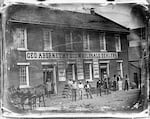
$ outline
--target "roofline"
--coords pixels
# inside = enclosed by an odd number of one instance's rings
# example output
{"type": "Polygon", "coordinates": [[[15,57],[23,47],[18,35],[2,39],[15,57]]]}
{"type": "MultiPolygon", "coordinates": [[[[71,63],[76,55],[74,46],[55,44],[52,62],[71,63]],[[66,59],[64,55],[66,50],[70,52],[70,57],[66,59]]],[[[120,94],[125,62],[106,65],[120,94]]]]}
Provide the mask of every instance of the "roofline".
{"type": "MultiPolygon", "coordinates": [[[[86,14],[88,13],[83,13],[79,12],[66,10],[56,9],[53,8],[43,4],[34,4],[24,3],[19,2],[15,3],[12,3],[4,7],[8,8],[16,5],[21,5],[19,6],[23,5],[27,6],[30,5],[28,6],[38,7],[45,8],[53,10],[57,10],[62,11],[73,12],[71,13],[75,12],[76,13],[86,14]]],[[[123,26],[115,22],[110,19],[103,16],[97,13],[94,14],[101,17],[102,17],[102,18],[112,22],[126,30],[128,31],[120,31],[123,33],[129,33],[129,31],[130,29],[123,26]]],[[[90,15],[90,14],[89,13],[89,15],[90,15]]],[[[19,22],[20,22],[20,21],[19,20],[19,22]]],[[[89,27],[89,29],[90,29],[90,28],[89,27]]],[[[96,29],[95,28],[95,30],[96,30],[96,29]]],[[[107,30],[106,29],[106,31],[107,31],[107,30]]],[[[109,30],[108,29],[108,31],[109,31],[109,30]]]]}
{"type": "Polygon", "coordinates": [[[41,22],[36,22],[32,21],[28,22],[30,21],[26,21],[20,20],[22,21],[19,20],[11,19],[7,21],[10,21],[8,22],[17,23],[27,24],[40,25],[53,26],[67,28],[72,28],[81,29],[94,30],[99,31],[112,32],[119,32],[123,34],[127,34],[130,32],[127,32],[121,31],[122,32],[113,30],[97,29],[87,28],[81,27],[71,26],[67,26],[64,24],[57,24],[53,23],[41,22]]]}
{"type": "Polygon", "coordinates": [[[117,25],[118,25],[123,28],[129,31],[131,29],[129,28],[128,28],[112,20],[99,14],[95,12],[95,15],[99,16],[112,22],[116,24],[117,25]]]}

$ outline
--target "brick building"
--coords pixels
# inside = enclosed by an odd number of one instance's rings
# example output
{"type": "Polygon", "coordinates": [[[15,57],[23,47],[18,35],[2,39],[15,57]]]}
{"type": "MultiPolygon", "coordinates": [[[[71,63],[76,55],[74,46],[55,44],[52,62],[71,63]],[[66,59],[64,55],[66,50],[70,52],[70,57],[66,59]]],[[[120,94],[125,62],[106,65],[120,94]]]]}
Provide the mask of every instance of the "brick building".
{"type": "Polygon", "coordinates": [[[114,74],[123,76],[128,75],[128,40],[127,42],[128,29],[102,16],[98,15],[93,12],[91,14],[87,14],[83,13],[52,9],[44,7],[39,6],[27,5],[13,5],[8,8],[8,13],[5,36],[6,36],[7,62],[7,77],[10,87],[11,85],[18,86],[21,88],[32,87],[36,86],[40,84],[45,84],[45,81],[50,78],[54,84],[52,88],[54,94],[61,94],[62,90],[68,79],[76,80],[78,81],[80,80],[84,82],[88,80],[95,87],[97,79],[103,78],[104,73],[107,73],[111,80],[114,74]]]}

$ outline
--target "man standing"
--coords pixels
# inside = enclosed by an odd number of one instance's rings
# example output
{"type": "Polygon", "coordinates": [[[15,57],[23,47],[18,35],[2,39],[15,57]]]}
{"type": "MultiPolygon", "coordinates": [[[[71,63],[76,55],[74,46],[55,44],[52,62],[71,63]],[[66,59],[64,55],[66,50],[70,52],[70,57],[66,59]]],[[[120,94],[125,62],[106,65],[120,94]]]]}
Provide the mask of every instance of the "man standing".
{"type": "Polygon", "coordinates": [[[76,101],[77,93],[77,87],[78,89],[76,81],[73,81],[72,88],[72,101],[76,101]]]}
{"type": "Polygon", "coordinates": [[[119,90],[122,90],[122,79],[120,75],[117,77],[119,78],[118,85],[119,90]]]}
{"type": "Polygon", "coordinates": [[[108,96],[109,90],[109,88],[108,90],[109,86],[108,82],[108,78],[107,74],[104,74],[104,84],[105,94],[107,94],[108,96]]]}
{"type": "Polygon", "coordinates": [[[84,87],[83,83],[80,81],[78,85],[80,98],[82,100],[83,95],[83,91],[84,87]]]}
{"type": "Polygon", "coordinates": [[[114,75],[113,80],[113,86],[115,92],[117,89],[117,79],[116,75],[114,75]]]}
{"type": "Polygon", "coordinates": [[[70,78],[67,83],[68,83],[68,95],[67,96],[71,98],[72,96],[72,86],[73,82],[70,78]]]}
{"type": "Polygon", "coordinates": [[[86,92],[87,97],[88,99],[90,95],[90,98],[92,98],[91,87],[91,86],[88,81],[87,81],[84,87],[86,92]]]}
{"type": "Polygon", "coordinates": [[[52,84],[51,79],[48,79],[47,82],[47,90],[48,92],[47,97],[49,97],[50,99],[51,95],[50,97],[52,89],[52,84]]]}
{"type": "Polygon", "coordinates": [[[97,97],[99,92],[100,96],[101,96],[101,91],[102,81],[99,79],[97,82],[97,86],[96,84],[97,90],[97,97]]]}
{"type": "Polygon", "coordinates": [[[128,91],[129,87],[129,83],[127,82],[129,82],[129,78],[127,76],[126,74],[125,81],[125,89],[123,89],[128,91]]]}

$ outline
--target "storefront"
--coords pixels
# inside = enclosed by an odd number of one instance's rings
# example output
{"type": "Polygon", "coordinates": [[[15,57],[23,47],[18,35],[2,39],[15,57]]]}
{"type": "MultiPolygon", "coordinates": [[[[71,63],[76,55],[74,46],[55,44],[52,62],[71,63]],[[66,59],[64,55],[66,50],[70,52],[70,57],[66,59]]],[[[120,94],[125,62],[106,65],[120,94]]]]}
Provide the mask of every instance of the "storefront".
{"type": "Polygon", "coordinates": [[[13,5],[11,9],[11,14],[9,18],[7,26],[6,39],[7,43],[6,43],[8,54],[8,74],[9,86],[14,85],[15,87],[26,88],[34,87],[41,84],[46,84],[47,80],[51,80],[52,84],[52,94],[61,94],[65,84],[66,84],[69,79],[84,82],[89,81],[94,88],[98,79],[103,79],[105,73],[111,78],[115,75],[121,75],[123,78],[128,72],[128,42],[127,38],[128,30],[124,27],[117,24],[116,23],[101,16],[97,15],[81,13],[68,11],[52,10],[48,8],[39,8],[31,5],[25,6],[27,5],[18,6],[13,5]],[[74,17],[75,15],[78,19],[77,21],[74,17]]]}
{"type": "Polygon", "coordinates": [[[112,73],[110,76],[111,69],[110,70],[111,60],[115,60],[116,62],[116,68],[118,64],[118,69],[121,72],[116,72],[118,76],[119,75],[123,73],[122,65],[121,65],[117,63],[120,63],[120,60],[116,60],[118,59],[118,53],[114,52],[107,52],[103,53],[99,52],[91,52],[93,53],[85,52],[75,53],[74,51],[73,53],[67,52],[26,52],[26,60],[29,62],[36,62],[40,64],[38,65],[42,65],[43,79],[43,83],[46,84],[46,81],[50,79],[52,80],[52,92],[53,94],[57,94],[58,93],[57,90],[60,87],[56,84],[60,83],[61,84],[63,82],[67,83],[67,82],[69,79],[79,81],[83,81],[84,83],[87,81],[88,81],[94,86],[96,82],[98,79],[102,79],[104,78],[104,74],[106,74],[111,77],[112,73]]]}

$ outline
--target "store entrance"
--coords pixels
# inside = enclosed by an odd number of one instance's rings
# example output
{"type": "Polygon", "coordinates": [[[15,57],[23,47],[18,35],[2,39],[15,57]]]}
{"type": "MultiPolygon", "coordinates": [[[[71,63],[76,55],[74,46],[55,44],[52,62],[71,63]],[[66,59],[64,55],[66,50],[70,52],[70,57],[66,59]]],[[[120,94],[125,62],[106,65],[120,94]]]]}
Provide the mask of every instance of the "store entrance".
{"type": "Polygon", "coordinates": [[[107,68],[100,68],[101,79],[104,79],[104,76],[107,72],[107,68]]]}
{"type": "Polygon", "coordinates": [[[55,67],[52,65],[48,65],[50,66],[43,66],[43,82],[47,87],[47,82],[51,82],[51,89],[50,87],[51,91],[51,94],[56,94],[57,93],[56,89],[57,89],[56,85],[57,87],[56,82],[56,78],[55,67]]]}
{"type": "Polygon", "coordinates": [[[107,63],[100,63],[99,65],[100,77],[103,81],[104,77],[104,75],[107,75],[105,74],[109,75],[109,64],[107,63]]]}

